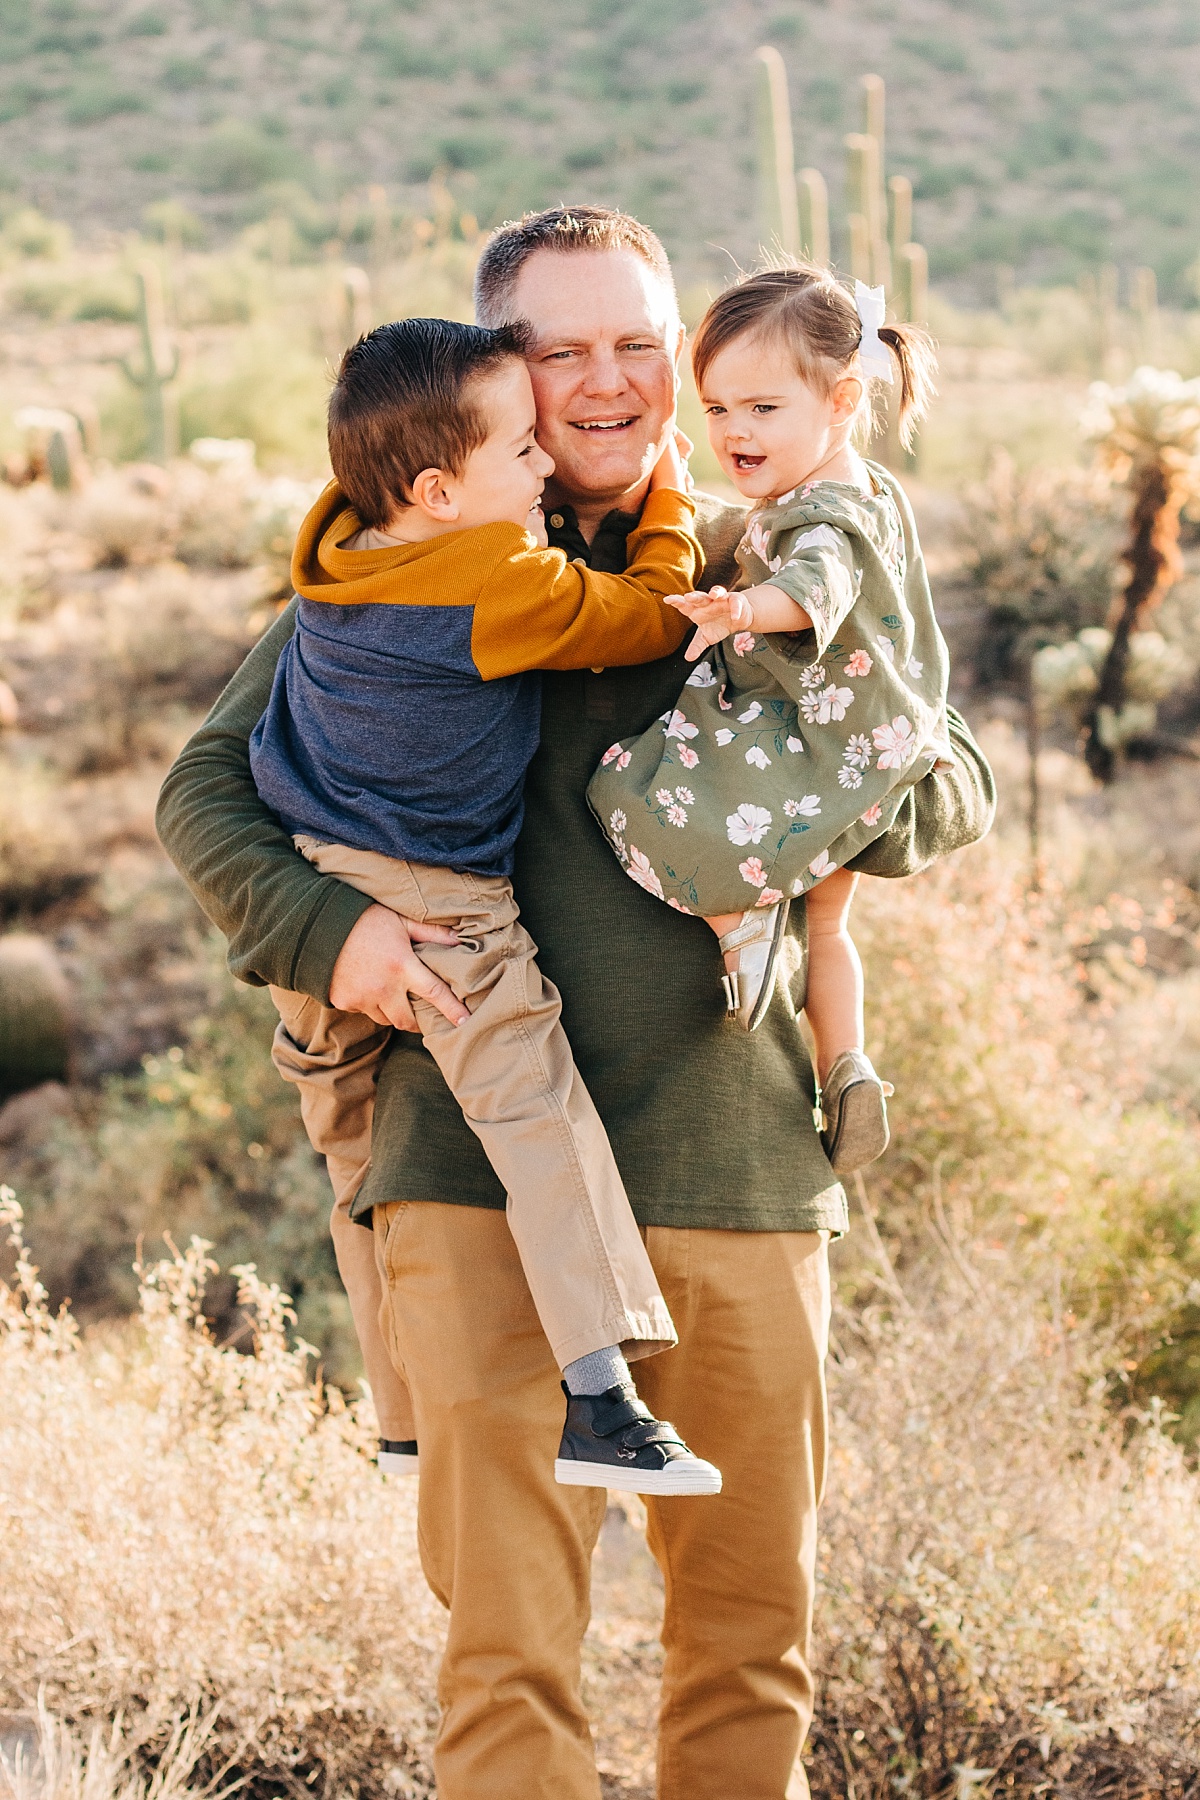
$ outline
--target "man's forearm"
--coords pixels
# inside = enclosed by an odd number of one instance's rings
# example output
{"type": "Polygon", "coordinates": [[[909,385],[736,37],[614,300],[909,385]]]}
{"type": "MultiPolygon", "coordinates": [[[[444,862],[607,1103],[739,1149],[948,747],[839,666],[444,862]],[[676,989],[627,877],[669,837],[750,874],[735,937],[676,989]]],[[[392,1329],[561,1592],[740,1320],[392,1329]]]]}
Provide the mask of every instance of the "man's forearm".
{"type": "Polygon", "coordinates": [[[890,829],[848,864],[851,871],[890,879],[916,874],[940,858],[985,837],[994,819],[996,799],[994,780],[989,765],[961,716],[952,708],[948,710],[950,744],[954,755],[951,769],[932,772],[910,788],[890,829]]]}
{"type": "Polygon", "coordinates": [[[275,814],[260,801],[250,768],[248,740],[267,703],[279,654],[294,626],[294,608],[289,608],[255,647],[170,770],[159,798],[157,824],[160,838],[202,908],[229,940],[229,966],[236,977],[257,985],[269,983],[307,993],[326,1004],[333,965],[349,931],[372,901],[338,880],[320,874],[299,855],[275,814]]]}

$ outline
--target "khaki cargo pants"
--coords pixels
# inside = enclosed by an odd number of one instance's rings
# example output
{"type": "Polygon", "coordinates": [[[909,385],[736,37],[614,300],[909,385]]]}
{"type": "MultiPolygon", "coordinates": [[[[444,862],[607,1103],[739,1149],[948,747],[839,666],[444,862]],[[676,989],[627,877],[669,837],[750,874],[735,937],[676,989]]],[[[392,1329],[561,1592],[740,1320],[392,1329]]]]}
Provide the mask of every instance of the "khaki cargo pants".
{"type": "MultiPolygon", "coordinates": [[[[322,872],[336,877],[409,919],[454,928],[462,940],[455,946],[421,944],[419,954],[471,1011],[468,1021],[455,1028],[429,1003],[413,999],[424,1041],[506,1190],[508,1223],[549,1347],[560,1368],[593,1350],[620,1343],[631,1359],[671,1346],[677,1339],[598,1114],[575,1065],[561,1021],[559,995],[537,967],[535,944],[521,925],[509,881],[405,862],[374,853],[297,837],[297,848],[322,872]]],[[[385,1436],[412,1437],[385,1424],[390,1383],[379,1365],[388,1360],[377,1322],[384,1299],[369,1234],[349,1220],[349,1205],[368,1169],[375,1088],[390,1032],[362,1015],[340,1012],[303,996],[271,988],[281,1018],[272,1050],[277,1069],[300,1088],[302,1115],[313,1148],[326,1157],[335,1192],[333,1237],[385,1436]],[[346,1241],[354,1232],[365,1248],[346,1241]]]]}

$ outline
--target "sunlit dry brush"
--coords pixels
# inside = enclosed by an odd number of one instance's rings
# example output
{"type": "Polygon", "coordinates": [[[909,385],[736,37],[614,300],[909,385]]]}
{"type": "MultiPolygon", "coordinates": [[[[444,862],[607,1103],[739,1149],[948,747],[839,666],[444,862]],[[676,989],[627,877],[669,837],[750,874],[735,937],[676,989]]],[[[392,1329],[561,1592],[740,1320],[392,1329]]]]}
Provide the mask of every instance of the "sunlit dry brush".
{"type": "MultiPolygon", "coordinates": [[[[310,1384],[304,1347],[288,1348],[286,1301],[247,1269],[237,1272],[256,1355],[214,1345],[199,1314],[209,1262],[199,1244],[143,1271],[140,1320],[126,1334],[85,1345],[68,1316],[52,1316],[29,1259],[20,1251],[15,1290],[0,1290],[0,1514],[0,1643],[0,1707],[30,1713],[39,1701],[86,1736],[92,1721],[124,1720],[148,1765],[189,1720],[209,1719],[201,1771],[205,1780],[228,1761],[261,1792],[423,1794],[440,1621],[416,1564],[411,1485],[387,1485],[368,1460],[371,1420],[310,1384]]],[[[19,1212],[6,1189],[3,1221],[19,1237],[19,1212]]]]}

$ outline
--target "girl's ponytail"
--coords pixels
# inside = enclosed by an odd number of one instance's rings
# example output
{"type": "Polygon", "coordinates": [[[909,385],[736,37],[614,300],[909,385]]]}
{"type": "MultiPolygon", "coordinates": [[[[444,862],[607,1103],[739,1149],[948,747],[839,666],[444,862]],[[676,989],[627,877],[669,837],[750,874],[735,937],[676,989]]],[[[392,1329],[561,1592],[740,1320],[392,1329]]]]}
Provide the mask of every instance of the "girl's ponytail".
{"type": "Polygon", "coordinates": [[[930,401],[936,392],[933,379],[936,362],[930,338],[926,332],[909,324],[893,324],[879,326],[878,336],[889,348],[898,364],[900,376],[900,395],[898,413],[898,426],[901,445],[911,450],[917,426],[927,413],[930,401]]]}

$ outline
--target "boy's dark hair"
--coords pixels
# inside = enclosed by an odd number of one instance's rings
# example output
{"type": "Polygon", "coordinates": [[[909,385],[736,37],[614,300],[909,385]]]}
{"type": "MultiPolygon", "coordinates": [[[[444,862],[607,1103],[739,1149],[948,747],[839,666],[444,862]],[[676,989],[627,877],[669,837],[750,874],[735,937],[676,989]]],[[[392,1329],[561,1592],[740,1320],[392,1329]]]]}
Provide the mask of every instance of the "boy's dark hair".
{"type": "Polygon", "coordinates": [[[437,318],[412,318],[379,326],[359,339],[343,356],[328,407],[329,454],[335,477],[364,526],[381,527],[398,506],[412,503],[412,483],[423,470],[435,467],[459,476],[470,454],[486,441],[490,427],[478,393],[478,383],[510,359],[523,356],[530,340],[529,328],[519,321],[493,330],[437,318]]]}
{"type": "Polygon", "coordinates": [[[612,208],[591,204],[550,208],[501,225],[491,234],[477,265],[474,287],[476,316],[486,324],[498,324],[505,318],[520,271],[531,256],[542,249],[562,254],[584,251],[630,250],[650,266],[674,301],[675,289],[667,255],[657,235],[632,216],[612,208]]]}

